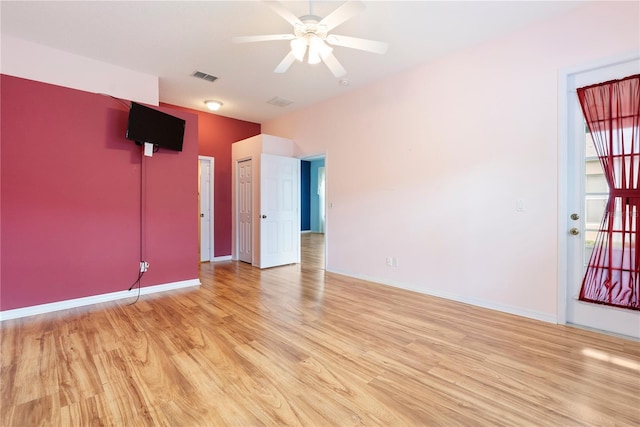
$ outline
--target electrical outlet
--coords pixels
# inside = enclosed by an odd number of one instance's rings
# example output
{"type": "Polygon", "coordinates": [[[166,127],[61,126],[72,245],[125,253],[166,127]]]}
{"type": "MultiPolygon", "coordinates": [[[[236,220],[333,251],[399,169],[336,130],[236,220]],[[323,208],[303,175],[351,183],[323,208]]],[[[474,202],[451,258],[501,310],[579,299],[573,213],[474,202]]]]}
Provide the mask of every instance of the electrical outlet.
{"type": "Polygon", "coordinates": [[[386,264],[388,267],[392,267],[393,265],[393,257],[387,257],[386,260],[386,264]]]}
{"type": "Polygon", "coordinates": [[[145,261],[141,261],[140,264],[140,272],[142,273],[146,272],[149,268],[149,263],[145,261]]]}

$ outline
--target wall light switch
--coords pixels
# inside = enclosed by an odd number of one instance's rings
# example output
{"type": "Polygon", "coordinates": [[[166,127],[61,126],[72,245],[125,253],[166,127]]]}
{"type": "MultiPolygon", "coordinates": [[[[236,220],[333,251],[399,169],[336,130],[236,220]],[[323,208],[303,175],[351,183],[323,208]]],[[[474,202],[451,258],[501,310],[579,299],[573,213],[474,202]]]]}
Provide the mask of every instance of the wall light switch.
{"type": "Polygon", "coordinates": [[[523,212],[527,209],[525,209],[525,204],[524,199],[516,199],[516,211],[519,212],[523,212]]]}

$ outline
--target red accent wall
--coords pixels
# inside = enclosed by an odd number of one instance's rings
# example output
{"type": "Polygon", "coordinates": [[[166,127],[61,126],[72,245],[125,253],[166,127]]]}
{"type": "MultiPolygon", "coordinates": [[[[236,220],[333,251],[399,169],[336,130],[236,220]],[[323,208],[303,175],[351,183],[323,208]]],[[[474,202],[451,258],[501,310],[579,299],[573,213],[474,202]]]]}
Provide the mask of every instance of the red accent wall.
{"type": "Polygon", "coordinates": [[[214,186],[214,235],[215,243],[214,256],[227,256],[232,254],[232,172],[231,147],[232,143],[261,134],[261,124],[229,118],[201,111],[163,104],[172,108],[190,112],[198,115],[198,135],[199,155],[215,157],[214,186]]]}
{"type": "Polygon", "coordinates": [[[0,259],[0,311],[125,290],[137,279],[140,253],[140,174],[142,166],[146,183],[144,193],[143,258],[150,263],[150,269],[143,278],[142,287],[198,278],[197,192],[198,116],[184,111],[166,108],[160,109],[187,120],[183,153],[161,150],[149,158],[141,158],[141,148],[125,138],[129,107],[110,97],[4,75],[0,79],[1,136],[0,259]]]}

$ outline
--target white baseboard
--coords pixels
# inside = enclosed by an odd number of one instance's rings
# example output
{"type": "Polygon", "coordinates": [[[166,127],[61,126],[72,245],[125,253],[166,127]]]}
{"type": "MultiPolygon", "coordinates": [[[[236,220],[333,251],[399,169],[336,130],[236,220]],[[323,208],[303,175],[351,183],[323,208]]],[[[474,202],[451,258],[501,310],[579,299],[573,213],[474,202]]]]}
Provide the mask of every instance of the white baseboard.
{"type": "Polygon", "coordinates": [[[335,270],[326,269],[326,271],[358,279],[386,285],[446,299],[485,308],[545,322],[557,324],[557,317],[551,314],[493,302],[472,297],[463,296],[458,294],[431,289],[418,288],[417,286],[405,283],[385,280],[378,278],[361,275],[335,270]]]}
{"type": "Polygon", "coordinates": [[[232,260],[232,256],[230,255],[226,256],[221,256],[215,257],[213,258],[213,262],[228,261],[232,260]]]}
{"type": "MultiPolygon", "coordinates": [[[[138,295],[138,289],[135,288],[130,291],[121,291],[55,302],[15,309],[10,310],[0,311],[0,321],[19,318],[73,308],[94,304],[112,301],[126,298],[130,298],[138,295]]],[[[199,278],[145,287],[140,288],[140,295],[144,295],[201,285],[199,278]]]]}

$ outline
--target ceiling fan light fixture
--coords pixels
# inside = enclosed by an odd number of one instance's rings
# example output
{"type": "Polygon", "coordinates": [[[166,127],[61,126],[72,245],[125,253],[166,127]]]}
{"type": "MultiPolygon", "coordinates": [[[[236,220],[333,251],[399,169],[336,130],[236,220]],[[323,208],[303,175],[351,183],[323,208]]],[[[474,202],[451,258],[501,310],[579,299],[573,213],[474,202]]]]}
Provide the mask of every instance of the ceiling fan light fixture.
{"type": "Polygon", "coordinates": [[[325,43],[321,38],[317,36],[312,36],[309,41],[309,47],[308,64],[316,64],[325,59],[331,53],[333,49],[325,43]]]}
{"type": "Polygon", "coordinates": [[[307,62],[312,65],[317,64],[321,62],[321,58],[317,49],[313,48],[310,45],[309,50],[308,58],[307,62]]]}
{"type": "Polygon", "coordinates": [[[303,61],[306,50],[307,45],[305,39],[301,38],[292,39],[290,44],[291,48],[291,51],[296,59],[301,62],[303,61]]]}
{"type": "Polygon", "coordinates": [[[209,110],[213,111],[217,111],[222,107],[223,103],[219,101],[209,100],[208,100],[204,102],[206,103],[205,104],[209,110]]]}

